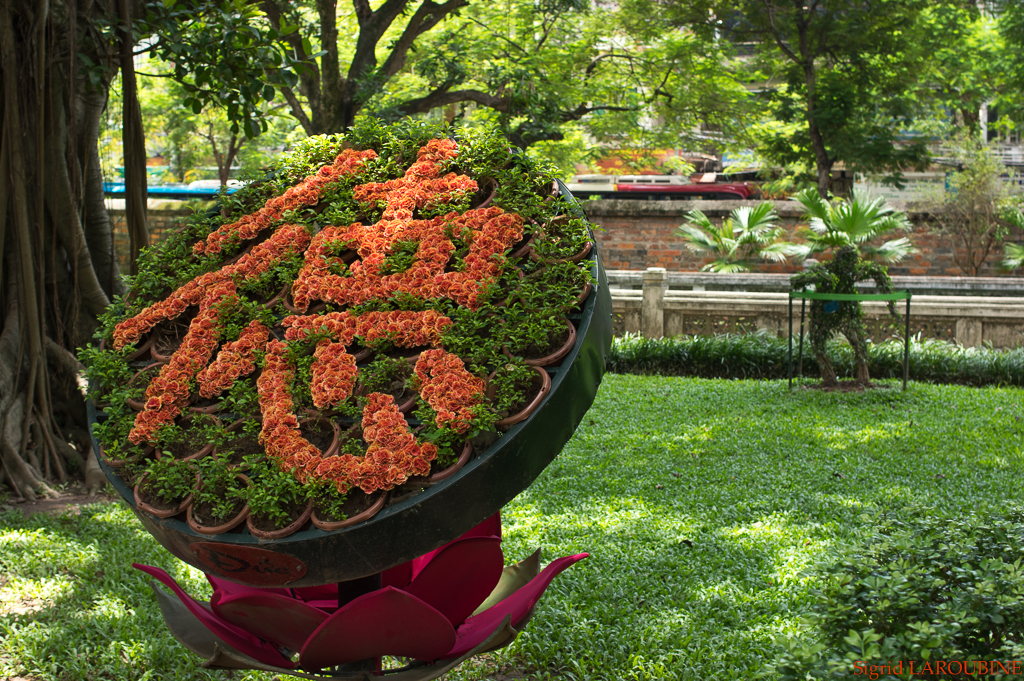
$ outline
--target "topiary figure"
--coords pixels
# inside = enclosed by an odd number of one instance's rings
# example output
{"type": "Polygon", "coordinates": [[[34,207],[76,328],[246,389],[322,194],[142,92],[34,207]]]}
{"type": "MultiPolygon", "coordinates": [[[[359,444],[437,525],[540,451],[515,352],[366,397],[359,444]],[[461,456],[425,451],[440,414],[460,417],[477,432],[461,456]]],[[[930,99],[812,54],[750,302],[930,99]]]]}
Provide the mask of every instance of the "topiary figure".
{"type": "MultiPolygon", "coordinates": [[[[863,314],[859,301],[842,301],[810,300],[809,331],[812,350],[816,358],[824,387],[837,387],[838,381],[832,363],[826,352],[826,343],[838,332],[847,338],[854,351],[856,366],[855,384],[867,385],[870,380],[867,362],[867,332],[863,323],[863,314]]],[[[862,259],[856,245],[847,245],[836,250],[832,260],[817,264],[805,271],[791,277],[791,286],[795,290],[813,286],[818,293],[856,294],[856,282],[872,279],[883,293],[893,292],[892,282],[884,266],[862,259]]],[[[889,312],[898,320],[899,316],[893,302],[888,301],[889,312]]]]}

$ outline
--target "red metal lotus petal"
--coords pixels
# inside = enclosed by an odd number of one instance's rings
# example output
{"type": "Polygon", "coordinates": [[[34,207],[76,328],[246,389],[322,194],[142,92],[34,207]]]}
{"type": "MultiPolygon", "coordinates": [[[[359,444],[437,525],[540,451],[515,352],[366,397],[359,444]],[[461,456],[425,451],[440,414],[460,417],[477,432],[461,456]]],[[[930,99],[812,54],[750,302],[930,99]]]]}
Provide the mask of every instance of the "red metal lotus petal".
{"type": "Polygon", "coordinates": [[[296,599],[272,593],[224,595],[217,591],[210,604],[215,614],[227,621],[262,639],[276,643],[294,651],[300,650],[307,640],[328,618],[328,614],[296,599]]]}
{"type": "Polygon", "coordinates": [[[206,576],[208,581],[215,591],[219,591],[226,595],[275,593],[286,597],[290,595],[290,590],[285,588],[254,587],[235,583],[217,577],[207,572],[206,576]]]}
{"type": "Polygon", "coordinates": [[[442,614],[416,597],[392,587],[386,587],[355,599],[333,614],[313,634],[302,648],[300,654],[300,665],[307,670],[315,670],[387,655],[434,661],[441,656],[455,644],[455,630],[442,614]]]}
{"type": "Polygon", "coordinates": [[[412,561],[408,561],[386,570],[381,573],[381,581],[382,587],[391,586],[396,588],[403,589],[409,584],[412,578],[412,561]]]}
{"type": "Polygon", "coordinates": [[[271,645],[263,642],[242,629],[221,620],[217,615],[203,607],[200,603],[184,592],[171,576],[160,568],[133,563],[134,567],[156,578],[173,592],[196,618],[212,633],[228,646],[265,664],[292,669],[296,665],[284,657],[271,645]]]}
{"type": "Polygon", "coordinates": [[[537,603],[540,597],[556,576],[568,567],[589,556],[586,552],[553,560],[544,570],[523,587],[507,598],[485,611],[469,618],[459,627],[455,646],[445,654],[445,658],[457,657],[470,650],[487,638],[501,623],[506,616],[510,616],[513,627],[518,629],[520,624],[530,613],[537,603]]]}
{"type": "Polygon", "coordinates": [[[443,550],[456,542],[473,537],[497,537],[500,541],[501,535],[501,526],[500,513],[494,514],[456,539],[435,550],[402,564],[384,571],[382,575],[382,586],[393,586],[397,588],[404,589],[421,570],[443,550]]]}
{"type": "Polygon", "coordinates": [[[503,557],[498,537],[478,537],[460,539],[444,547],[422,569],[413,579],[405,591],[419,598],[440,612],[456,628],[487,598],[499,581],[503,567],[503,557]]]}

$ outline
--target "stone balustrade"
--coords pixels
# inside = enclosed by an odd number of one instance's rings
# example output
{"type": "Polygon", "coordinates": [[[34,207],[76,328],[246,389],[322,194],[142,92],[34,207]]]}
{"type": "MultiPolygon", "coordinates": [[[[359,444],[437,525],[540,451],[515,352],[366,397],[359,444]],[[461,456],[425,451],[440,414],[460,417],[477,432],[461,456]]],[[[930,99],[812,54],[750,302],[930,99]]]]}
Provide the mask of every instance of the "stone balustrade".
{"type": "MultiPolygon", "coordinates": [[[[740,333],[762,329],[784,336],[789,317],[789,298],[786,292],[718,290],[673,290],[668,287],[673,277],[662,268],[650,268],[640,274],[641,289],[622,288],[623,279],[609,271],[616,333],[639,332],[650,338],[687,334],[700,335],[729,332],[740,333]]],[[[1024,346],[1024,296],[1009,296],[1004,293],[999,296],[958,295],[914,295],[911,304],[911,334],[959,342],[966,347],[990,344],[997,349],[1024,346]]],[[[875,343],[902,332],[902,326],[894,323],[883,301],[866,301],[861,303],[870,335],[875,343]]],[[[801,300],[794,300],[794,334],[799,332],[801,300]]],[[[903,313],[905,302],[898,301],[898,310],[903,313]]]]}

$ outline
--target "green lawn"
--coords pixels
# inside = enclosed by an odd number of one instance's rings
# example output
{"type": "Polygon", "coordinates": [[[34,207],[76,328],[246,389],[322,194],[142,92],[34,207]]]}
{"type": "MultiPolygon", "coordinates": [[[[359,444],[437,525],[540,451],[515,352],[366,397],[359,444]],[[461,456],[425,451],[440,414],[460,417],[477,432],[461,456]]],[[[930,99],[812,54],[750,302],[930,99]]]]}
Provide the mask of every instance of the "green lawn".
{"type": "MultiPolygon", "coordinates": [[[[497,671],[553,679],[750,679],[774,657],[774,637],[795,632],[810,580],[801,573],[839,544],[854,541],[871,527],[873,514],[919,512],[923,506],[941,515],[969,514],[1024,503],[1024,390],[912,384],[905,394],[896,385],[865,393],[832,394],[809,390],[787,391],[785,381],[723,381],[607,375],[595,405],[558,460],[504,512],[506,559],[519,560],[541,545],[545,560],[585,550],[593,555],[555,580],[523,635],[511,647],[449,675],[449,679],[479,679],[497,671]]],[[[130,568],[132,560],[164,566],[195,594],[209,595],[200,573],[173,560],[119,505],[95,505],[59,518],[36,516],[26,519],[16,510],[0,516],[0,611],[21,610],[0,616],[0,674],[46,679],[222,677],[197,670],[197,661],[167,635],[143,576],[130,568]]]]}

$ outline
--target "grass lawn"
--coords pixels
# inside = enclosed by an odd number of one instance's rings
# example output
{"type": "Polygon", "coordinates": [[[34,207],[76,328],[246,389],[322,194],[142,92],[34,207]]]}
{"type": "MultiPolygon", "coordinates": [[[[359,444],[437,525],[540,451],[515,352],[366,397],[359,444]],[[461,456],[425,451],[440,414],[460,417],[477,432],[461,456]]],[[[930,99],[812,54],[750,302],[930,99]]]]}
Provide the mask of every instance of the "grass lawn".
{"type": "MultiPolygon", "coordinates": [[[[543,546],[545,560],[585,550],[593,555],[555,580],[526,630],[511,647],[463,667],[445,678],[465,680],[491,676],[563,679],[750,679],[775,657],[774,637],[795,632],[807,600],[809,578],[801,572],[826,556],[833,546],[854,541],[871,527],[875,513],[907,514],[927,508],[937,515],[961,515],[1024,503],[1024,390],[912,384],[905,395],[894,381],[881,390],[842,394],[803,390],[789,394],[784,381],[726,381],[607,375],[595,405],[561,455],[504,513],[506,560],[512,562],[543,546]]],[[[209,596],[202,574],[177,562],[150,538],[123,505],[93,505],[58,518],[7,511],[0,518],[0,675],[50,679],[222,678],[222,673],[199,671],[196,658],[175,643],[166,631],[143,575],[130,568],[132,560],[164,566],[195,595],[209,596]]],[[[233,678],[271,678],[260,674],[233,678]]]]}

